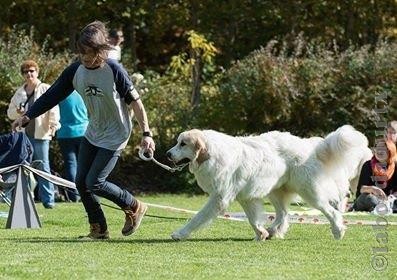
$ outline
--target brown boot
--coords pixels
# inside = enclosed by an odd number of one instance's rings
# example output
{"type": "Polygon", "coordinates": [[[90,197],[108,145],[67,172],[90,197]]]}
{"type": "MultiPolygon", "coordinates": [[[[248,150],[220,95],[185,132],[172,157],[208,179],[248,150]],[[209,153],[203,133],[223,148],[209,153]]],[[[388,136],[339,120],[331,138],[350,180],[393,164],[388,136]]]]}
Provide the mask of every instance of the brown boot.
{"type": "Polygon", "coordinates": [[[93,239],[91,240],[99,239],[97,240],[104,239],[109,239],[109,232],[106,228],[105,230],[102,229],[100,224],[98,223],[92,223],[94,224],[90,224],[90,232],[89,234],[84,236],[80,236],[79,238],[86,239],[93,239]]]}
{"type": "Polygon", "coordinates": [[[133,208],[131,207],[124,209],[125,215],[125,222],[124,226],[122,230],[122,234],[125,236],[131,235],[133,233],[137,230],[148,208],[146,204],[137,200],[137,205],[135,209],[131,209],[133,208]]]}

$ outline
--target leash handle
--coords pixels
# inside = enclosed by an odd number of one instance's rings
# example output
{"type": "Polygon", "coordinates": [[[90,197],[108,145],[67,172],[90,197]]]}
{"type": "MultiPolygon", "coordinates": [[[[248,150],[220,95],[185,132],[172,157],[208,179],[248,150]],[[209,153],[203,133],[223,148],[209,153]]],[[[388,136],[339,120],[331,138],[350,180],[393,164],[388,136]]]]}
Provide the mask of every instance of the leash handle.
{"type": "Polygon", "coordinates": [[[151,149],[147,150],[140,148],[138,154],[141,159],[145,161],[149,161],[153,160],[153,151],[151,149]],[[149,155],[149,157],[146,157],[146,153],[150,154],[149,155]]]}
{"type": "Polygon", "coordinates": [[[141,159],[145,161],[152,161],[156,164],[170,172],[181,171],[187,164],[182,165],[177,167],[172,168],[172,167],[166,165],[159,162],[154,158],[154,154],[152,150],[147,150],[140,148],[138,154],[141,159]],[[149,157],[148,157],[144,154],[149,153],[149,157]]]}

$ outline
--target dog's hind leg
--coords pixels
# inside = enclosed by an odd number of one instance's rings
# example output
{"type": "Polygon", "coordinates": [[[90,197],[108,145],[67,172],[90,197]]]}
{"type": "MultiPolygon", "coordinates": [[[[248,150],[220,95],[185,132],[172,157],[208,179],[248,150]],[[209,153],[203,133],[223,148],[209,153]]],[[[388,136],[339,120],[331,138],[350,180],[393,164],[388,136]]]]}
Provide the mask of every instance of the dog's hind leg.
{"type": "Polygon", "coordinates": [[[255,240],[259,241],[264,240],[268,238],[269,234],[265,228],[264,226],[265,222],[265,219],[263,205],[263,200],[258,198],[259,199],[242,200],[238,200],[238,201],[243,208],[246,214],[250,224],[254,230],[256,235],[255,240]]]}
{"type": "Polygon", "coordinates": [[[342,239],[345,233],[346,228],[344,224],[343,223],[343,218],[341,213],[333,207],[327,202],[322,205],[321,204],[318,208],[326,217],[329,221],[331,225],[331,227],[332,233],[335,239],[338,240],[342,239]]]}
{"type": "Polygon", "coordinates": [[[343,225],[343,220],[342,213],[333,207],[330,203],[329,199],[324,196],[321,196],[314,191],[310,192],[304,192],[300,193],[301,197],[311,204],[315,208],[321,211],[329,221],[331,225],[332,234],[337,241],[343,238],[346,228],[344,224],[343,225]]]}
{"type": "Polygon", "coordinates": [[[270,227],[267,229],[269,233],[269,238],[274,237],[280,238],[284,238],[284,236],[287,231],[289,226],[288,219],[288,206],[292,199],[295,194],[286,191],[281,189],[278,189],[271,192],[268,196],[269,199],[275,208],[276,214],[276,218],[270,227]]]}

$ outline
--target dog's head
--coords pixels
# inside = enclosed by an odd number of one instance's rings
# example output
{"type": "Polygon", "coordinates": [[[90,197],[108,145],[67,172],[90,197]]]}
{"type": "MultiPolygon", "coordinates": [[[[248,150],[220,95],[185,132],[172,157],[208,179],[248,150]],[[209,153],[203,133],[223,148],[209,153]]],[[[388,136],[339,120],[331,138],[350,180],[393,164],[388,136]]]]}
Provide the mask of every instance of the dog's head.
{"type": "Polygon", "coordinates": [[[202,131],[195,129],[183,132],[178,137],[177,144],[169,150],[168,150],[166,154],[169,160],[175,163],[178,163],[184,161],[195,162],[199,165],[205,161],[209,158],[208,152],[206,144],[205,137],[202,131]]]}

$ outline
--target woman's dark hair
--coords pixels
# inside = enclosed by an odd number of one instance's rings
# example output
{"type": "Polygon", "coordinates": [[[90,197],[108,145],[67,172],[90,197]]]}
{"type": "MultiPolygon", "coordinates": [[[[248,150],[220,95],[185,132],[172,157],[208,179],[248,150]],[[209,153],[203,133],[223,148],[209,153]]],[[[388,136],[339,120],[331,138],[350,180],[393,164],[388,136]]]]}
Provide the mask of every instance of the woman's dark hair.
{"type": "Polygon", "coordinates": [[[79,53],[84,54],[88,49],[92,50],[101,58],[105,60],[107,56],[108,51],[112,49],[108,42],[108,32],[106,28],[105,24],[100,21],[94,21],[86,26],[81,30],[79,38],[76,43],[76,48],[79,53]]]}
{"type": "Polygon", "coordinates": [[[109,31],[109,38],[114,38],[116,39],[120,37],[119,32],[123,32],[119,29],[113,29],[109,31]]]}

